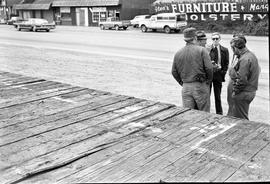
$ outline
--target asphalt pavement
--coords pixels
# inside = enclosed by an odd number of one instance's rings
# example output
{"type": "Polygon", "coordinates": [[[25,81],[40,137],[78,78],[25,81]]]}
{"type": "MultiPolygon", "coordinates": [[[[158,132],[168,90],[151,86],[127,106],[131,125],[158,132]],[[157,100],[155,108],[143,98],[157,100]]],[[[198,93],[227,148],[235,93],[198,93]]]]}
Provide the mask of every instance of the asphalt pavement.
{"type": "MultiPolygon", "coordinates": [[[[181,106],[181,88],[176,82],[171,75],[171,66],[174,53],[185,44],[182,33],[164,34],[166,33],[143,33],[138,29],[129,29],[125,31],[106,30],[104,31],[96,27],[57,26],[56,29],[50,32],[40,32],[18,31],[12,26],[4,25],[0,25],[0,66],[1,70],[57,81],[94,89],[102,90],[125,95],[173,104],[181,106]]],[[[259,82],[259,89],[256,97],[251,106],[251,120],[269,122],[269,54],[268,37],[247,37],[248,42],[248,46],[257,56],[262,69],[259,82]]],[[[228,78],[227,74],[227,79],[222,88],[222,102],[225,113],[227,109],[226,90],[228,78]]],[[[232,35],[226,34],[222,34],[222,44],[230,49],[229,44],[232,35]]],[[[211,112],[214,112],[214,106],[212,103],[211,112]]],[[[210,34],[206,35],[210,38],[210,34]]]]}

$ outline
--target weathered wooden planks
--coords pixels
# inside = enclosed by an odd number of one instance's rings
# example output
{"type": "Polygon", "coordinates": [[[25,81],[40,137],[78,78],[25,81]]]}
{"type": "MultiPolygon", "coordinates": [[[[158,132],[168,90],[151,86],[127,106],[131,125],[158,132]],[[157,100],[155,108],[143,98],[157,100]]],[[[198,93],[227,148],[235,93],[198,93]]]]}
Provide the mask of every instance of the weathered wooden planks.
{"type": "Polygon", "coordinates": [[[89,182],[141,182],[180,181],[260,181],[269,180],[270,125],[227,117],[178,107],[168,104],[161,103],[90,89],[83,88],[51,81],[0,71],[0,183],[66,183],[89,182]]]}

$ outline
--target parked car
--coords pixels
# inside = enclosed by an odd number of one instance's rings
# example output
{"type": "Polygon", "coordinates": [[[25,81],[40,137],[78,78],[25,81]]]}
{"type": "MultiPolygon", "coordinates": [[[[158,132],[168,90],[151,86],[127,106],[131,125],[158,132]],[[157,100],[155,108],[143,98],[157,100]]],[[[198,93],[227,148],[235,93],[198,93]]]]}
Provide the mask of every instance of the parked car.
{"type": "Polygon", "coordinates": [[[4,18],[0,18],[0,24],[6,24],[7,22],[8,21],[4,18]]]}
{"type": "MultiPolygon", "coordinates": [[[[22,19],[24,18],[18,17],[10,17],[12,18],[8,20],[7,23],[9,25],[13,25],[14,23],[18,23],[26,20],[22,19]]],[[[16,27],[16,26],[15,25],[15,27],[16,27]]]]}
{"type": "Polygon", "coordinates": [[[152,16],[150,15],[139,15],[135,16],[132,20],[130,20],[132,26],[135,27],[139,27],[140,21],[147,19],[148,19],[152,16]]]}
{"type": "Polygon", "coordinates": [[[116,30],[123,29],[125,30],[131,25],[129,20],[124,20],[120,21],[118,18],[114,17],[110,17],[105,21],[103,21],[99,22],[99,26],[101,30],[108,29],[114,29],[116,30]]]}
{"type": "Polygon", "coordinates": [[[35,18],[31,18],[26,21],[23,21],[18,23],[14,23],[14,25],[16,25],[17,30],[20,31],[22,30],[20,29],[27,29],[31,31],[35,31],[35,32],[39,30],[44,30],[48,32],[52,29],[55,29],[56,25],[55,27],[55,22],[51,23],[50,23],[45,19],[35,18]]]}
{"type": "Polygon", "coordinates": [[[179,32],[187,26],[186,15],[185,13],[159,13],[161,14],[153,15],[149,18],[151,19],[146,19],[140,22],[140,27],[142,32],[147,32],[148,29],[151,29],[153,31],[162,30],[166,33],[171,33],[171,31],[178,32],[179,32]]]}

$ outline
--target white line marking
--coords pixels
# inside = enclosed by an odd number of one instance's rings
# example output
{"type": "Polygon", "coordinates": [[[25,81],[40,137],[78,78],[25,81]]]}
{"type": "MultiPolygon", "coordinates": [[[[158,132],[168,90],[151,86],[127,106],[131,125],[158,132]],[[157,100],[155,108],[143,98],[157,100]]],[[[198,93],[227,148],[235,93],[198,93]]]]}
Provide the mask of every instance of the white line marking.
{"type": "Polygon", "coordinates": [[[65,99],[58,97],[51,97],[54,99],[66,102],[71,103],[77,103],[74,101],[69,99],[65,99]]]}
{"type": "Polygon", "coordinates": [[[208,137],[207,137],[204,139],[198,142],[194,145],[195,146],[190,147],[194,149],[199,148],[200,144],[202,144],[202,143],[207,141],[223,133],[229,129],[235,126],[237,124],[235,123],[233,124],[225,126],[227,125],[220,125],[220,128],[224,128],[222,130],[216,133],[211,135],[208,137]]]}

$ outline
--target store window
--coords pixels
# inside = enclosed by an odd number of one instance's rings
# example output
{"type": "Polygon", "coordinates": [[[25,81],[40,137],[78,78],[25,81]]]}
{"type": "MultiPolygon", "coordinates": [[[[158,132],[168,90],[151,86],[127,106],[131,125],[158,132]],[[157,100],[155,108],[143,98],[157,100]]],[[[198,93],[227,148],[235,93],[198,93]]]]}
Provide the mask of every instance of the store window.
{"type": "Polygon", "coordinates": [[[118,11],[115,12],[115,17],[119,19],[120,19],[120,12],[118,11]]]}
{"type": "Polygon", "coordinates": [[[71,21],[70,8],[68,7],[60,7],[60,11],[61,17],[62,19],[69,20],[70,19],[71,21]]]}
{"type": "Polygon", "coordinates": [[[108,17],[115,17],[115,10],[108,10],[108,17]]]}
{"type": "Polygon", "coordinates": [[[106,21],[107,16],[106,18],[106,12],[100,12],[100,20],[98,21],[106,21]]]}
{"type": "Polygon", "coordinates": [[[99,12],[93,12],[92,17],[93,22],[99,22],[99,12]]]}
{"type": "Polygon", "coordinates": [[[92,10],[92,18],[93,22],[95,22],[106,21],[107,17],[107,11],[106,7],[93,7],[92,10]]]}

